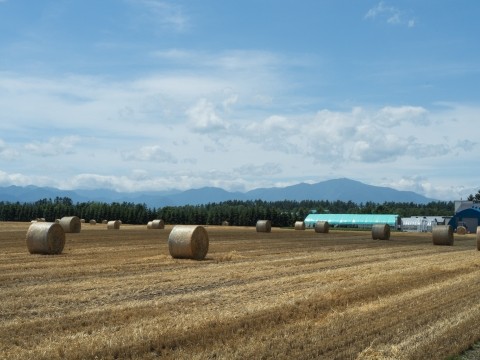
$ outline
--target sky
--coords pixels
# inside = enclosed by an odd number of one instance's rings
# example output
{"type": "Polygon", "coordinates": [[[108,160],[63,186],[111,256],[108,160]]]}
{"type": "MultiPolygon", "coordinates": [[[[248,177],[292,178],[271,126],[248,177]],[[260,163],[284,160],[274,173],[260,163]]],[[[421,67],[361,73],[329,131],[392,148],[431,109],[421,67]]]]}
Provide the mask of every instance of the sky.
{"type": "Polygon", "coordinates": [[[437,200],[458,200],[480,190],[480,20],[480,2],[476,0],[241,0],[81,0],[0,0],[0,186],[48,186],[63,189],[91,189],[106,188],[123,192],[201,188],[207,185],[237,191],[347,178],[374,185],[415,192],[437,200]]]}

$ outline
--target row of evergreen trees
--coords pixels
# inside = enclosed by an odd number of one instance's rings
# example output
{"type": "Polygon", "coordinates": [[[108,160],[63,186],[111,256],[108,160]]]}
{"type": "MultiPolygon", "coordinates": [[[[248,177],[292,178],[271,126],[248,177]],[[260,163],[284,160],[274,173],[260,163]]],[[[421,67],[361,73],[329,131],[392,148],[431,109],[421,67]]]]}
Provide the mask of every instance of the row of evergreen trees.
{"type": "Polygon", "coordinates": [[[202,205],[170,206],[159,208],[149,208],[144,204],[137,204],[125,202],[121,203],[84,202],[74,204],[70,198],[64,197],[58,197],[54,199],[44,199],[31,203],[20,203],[0,202],[0,221],[31,221],[32,219],[43,218],[47,221],[53,221],[64,216],[77,216],[88,221],[92,219],[97,221],[118,219],[127,224],[145,224],[152,219],[162,219],[168,224],[182,224],[219,225],[226,220],[230,225],[241,226],[254,226],[259,219],[270,219],[273,226],[285,227],[292,226],[295,221],[303,220],[310,212],[325,213],[396,214],[402,217],[413,216],[452,216],[454,211],[454,202],[431,202],[426,204],[386,202],[382,204],[370,202],[358,204],[352,202],[334,201],[282,201],[268,202],[259,200],[253,201],[229,201],[202,205]]]}

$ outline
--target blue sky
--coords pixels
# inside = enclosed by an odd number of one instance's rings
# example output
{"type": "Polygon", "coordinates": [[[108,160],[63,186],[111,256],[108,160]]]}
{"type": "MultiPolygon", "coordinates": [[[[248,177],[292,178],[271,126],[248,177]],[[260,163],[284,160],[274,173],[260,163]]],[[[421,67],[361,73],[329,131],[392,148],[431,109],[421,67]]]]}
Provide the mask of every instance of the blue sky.
{"type": "Polygon", "coordinates": [[[109,188],[121,191],[184,189],[212,186],[238,191],[347,177],[374,185],[414,191],[436,199],[455,200],[480,190],[480,122],[480,21],[480,2],[475,0],[357,1],[230,0],[180,1],[147,0],[55,1],[0,0],[0,186],[33,184],[68,189],[109,188]]]}

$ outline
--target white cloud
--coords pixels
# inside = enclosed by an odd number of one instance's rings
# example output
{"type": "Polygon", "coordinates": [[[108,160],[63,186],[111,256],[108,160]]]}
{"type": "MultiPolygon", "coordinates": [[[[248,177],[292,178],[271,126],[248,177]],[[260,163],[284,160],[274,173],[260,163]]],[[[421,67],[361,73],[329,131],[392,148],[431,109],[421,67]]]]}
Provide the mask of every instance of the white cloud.
{"type": "Polygon", "coordinates": [[[274,176],[278,175],[282,173],[282,166],[278,163],[268,162],[259,165],[253,164],[246,164],[236,168],[232,169],[232,173],[233,173],[235,177],[250,177],[248,178],[257,177],[265,177],[274,176]]]}
{"type": "Polygon", "coordinates": [[[18,186],[26,186],[30,185],[43,186],[50,186],[55,185],[55,181],[49,176],[29,176],[16,172],[12,172],[10,173],[0,170],[0,185],[5,186],[15,185],[18,186]]]}
{"type": "Polygon", "coordinates": [[[417,142],[410,144],[407,154],[416,159],[425,158],[440,157],[452,154],[453,148],[446,144],[441,143],[433,144],[425,144],[417,142]]]}
{"type": "Polygon", "coordinates": [[[195,52],[190,51],[182,49],[170,48],[172,49],[161,50],[155,51],[152,53],[152,57],[153,56],[160,59],[165,59],[177,62],[180,61],[188,61],[190,60],[196,55],[195,52]]]}
{"type": "Polygon", "coordinates": [[[381,185],[394,188],[398,190],[411,191],[421,194],[433,199],[446,200],[451,201],[465,199],[471,194],[475,192],[473,188],[468,188],[461,185],[455,186],[449,185],[442,183],[435,182],[424,176],[418,175],[411,176],[404,176],[398,179],[383,182],[381,185]]]}
{"type": "Polygon", "coordinates": [[[229,125],[227,121],[223,120],[218,114],[214,104],[206,99],[200,99],[199,101],[186,111],[188,117],[193,130],[204,133],[217,132],[217,131],[227,129],[229,125]]]}
{"type": "Polygon", "coordinates": [[[294,129],[293,119],[289,119],[285,116],[273,115],[263,121],[259,123],[250,123],[247,128],[252,134],[257,133],[260,137],[264,138],[270,135],[275,137],[279,135],[280,136],[286,135],[294,129]]]}
{"type": "Polygon", "coordinates": [[[401,139],[392,134],[382,134],[377,136],[365,137],[353,144],[352,151],[349,155],[350,159],[355,161],[375,163],[387,162],[396,160],[400,156],[404,155],[407,145],[404,139],[401,139]]]}
{"type": "Polygon", "coordinates": [[[134,169],[132,172],[131,178],[137,181],[145,181],[150,179],[150,175],[149,175],[148,171],[141,169],[134,169]]]}
{"type": "Polygon", "coordinates": [[[212,66],[219,67],[226,70],[233,71],[240,71],[244,70],[249,71],[255,69],[280,66],[286,62],[278,56],[270,52],[250,50],[237,50],[235,51],[228,51],[220,54],[216,57],[209,57],[208,61],[212,66]]]}
{"type": "Polygon", "coordinates": [[[25,150],[29,152],[34,155],[42,157],[46,157],[59,155],[64,154],[71,154],[76,144],[80,142],[80,138],[76,136],[67,136],[59,138],[55,137],[51,138],[46,142],[36,141],[25,145],[25,150]]]}
{"type": "Polygon", "coordinates": [[[400,106],[396,107],[390,106],[386,106],[379,110],[375,119],[378,124],[384,126],[400,126],[404,122],[410,122],[419,125],[425,126],[429,124],[428,114],[427,110],[422,107],[416,106],[400,106]]]}
{"type": "Polygon", "coordinates": [[[231,107],[237,103],[239,98],[238,94],[235,94],[231,95],[222,102],[223,107],[225,111],[229,111],[231,107]]]}
{"type": "Polygon", "coordinates": [[[435,114],[421,107],[405,106],[394,107],[388,106],[376,110],[357,107],[348,112],[321,110],[316,115],[290,116],[272,116],[262,121],[251,123],[244,127],[245,140],[257,144],[268,150],[274,150],[288,154],[297,153],[318,163],[324,162],[347,163],[351,161],[365,163],[393,163],[401,158],[413,161],[466,154],[477,146],[476,142],[471,140],[460,140],[450,134],[448,128],[441,124],[443,120],[435,114]],[[447,141],[437,135],[442,134],[448,137],[447,141]]]}
{"type": "Polygon", "coordinates": [[[387,5],[385,1],[380,1],[378,4],[368,10],[364,17],[366,19],[379,19],[389,24],[396,25],[405,25],[410,28],[415,26],[415,19],[411,18],[406,19],[408,16],[405,11],[399,9],[393,6],[387,5]]]}
{"type": "Polygon", "coordinates": [[[122,158],[127,161],[141,161],[161,163],[177,163],[177,159],[170,153],[164,150],[161,146],[157,145],[150,146],[144,146],[138,149],[139,150],[129,151],[122,153],[122,158]]]}
{"type": "Polygon", "coordinates": [[[300,133],[295,124],[295,119],[284,117],[286,116],[272,115],[262,121],[256,122],[252,122],[246,125],[243,131],[238,132],[238,135],[243,136],[250,142],[256,143],[260,145],[266,150],[283,152],[288,154],[299,153],[300,151],[297,141],[297,137],[300,133]]]}
{"type": "Polygon", "coordinates": [[[128,178],[119,176],[109,175],[109,176],[94,174],[80,174],[75,176],[70,180],[65,182],[64,185],[66,188],[89,189],[103,189],[107,188],[116,190],[129,188],[127,187],[130,182],[128,178]]]}
{"type": "Polygon", "coordinates": [[[20,153],[16,150],[10,146],[1,139],[0,140],[0,159],[5,160],[11,161],[19,158],[20,157],[20,153]]]}
{"type": "Polygon", "coordinates": [[[187,30],[190,26],[190,20],[182,6],[173,2],[156,0],[129,0],[130,3],[136,4],[142,6],[145,10],[139,20],[143,23],[147,20],[151,23],[158,26],[163,29],[163,28],[170,29],[177,32],[182,32],[187,30]]]}

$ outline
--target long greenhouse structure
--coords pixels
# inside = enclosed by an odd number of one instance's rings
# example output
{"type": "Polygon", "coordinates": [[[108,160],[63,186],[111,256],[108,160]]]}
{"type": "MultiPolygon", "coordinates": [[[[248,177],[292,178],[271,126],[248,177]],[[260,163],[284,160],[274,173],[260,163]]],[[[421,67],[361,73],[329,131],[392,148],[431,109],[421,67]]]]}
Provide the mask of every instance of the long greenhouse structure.
{"type": "Polygon", "coordinates": [[[334,214],[326,213],[320,214],[316,213],[307,215],[304,221],[306,228],[314,228],[316,223],[319,221],[327,221],[331,227],[360,228],[368,229],[377,224],[388,224],[391,228],[400,230],[402,222],[399,215],[391,214],[334,214]]]}

